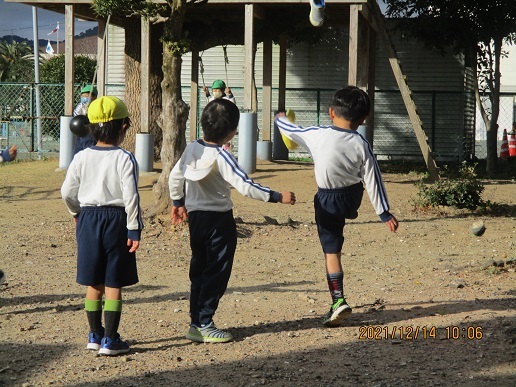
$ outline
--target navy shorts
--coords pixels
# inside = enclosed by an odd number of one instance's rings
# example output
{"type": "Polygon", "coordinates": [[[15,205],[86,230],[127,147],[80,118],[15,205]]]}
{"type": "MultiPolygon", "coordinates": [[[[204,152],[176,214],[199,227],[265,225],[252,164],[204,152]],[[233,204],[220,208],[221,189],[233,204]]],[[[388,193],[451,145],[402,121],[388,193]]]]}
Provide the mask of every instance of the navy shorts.
{"type": "Polygon", "coordinates": [[[108,287],[118,288],[138,283],[138,278],[135,253],[129,253],[130,247],[127,246],[128,234],[125,207],[105,206],[103,207],[82,207],[77,219],[76,234],[78,247],[77,268],[77,282],[82,285],[91,286],[104,285],[108,287]]]}
{"type": "Polygon", "coordinates": [[[358,210],[361,204],[364,189],[362,183],[358,183],[351,186],[337,189],[325,189],[319,188],[314,198],[315,218],[317,226],[319,238],[324,253],[335,254],[341,252],[344,241],[343,231],[345,223],[345,219],[354,219],[358,217],[358,210]]]}

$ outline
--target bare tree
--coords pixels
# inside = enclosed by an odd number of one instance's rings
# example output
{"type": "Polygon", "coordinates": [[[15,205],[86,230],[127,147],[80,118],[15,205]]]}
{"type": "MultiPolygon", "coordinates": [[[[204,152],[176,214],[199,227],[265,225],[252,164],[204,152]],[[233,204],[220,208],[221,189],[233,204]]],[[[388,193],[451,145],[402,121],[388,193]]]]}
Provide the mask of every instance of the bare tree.
{"type": "Polygon", "coordinates": [[[497,170],[497,139],[500,96],[500,59],[504,54],[503,45],[508,44],[513,44],[516,38],[516,5],[514,1],[472,0],[382,0],[388,5],[386,15],[405,18],[397,23],[400,28],[425,42],[428,46],[441,49],[445,47],[452,47],[465,54],[466,62],[477,68],[478,83],[477,102],[487,129],[487,165],[486,170],[489,175],[495,174],[497,170]],[[480,93],[485,93],[488,104],[483,103],[480,98],[480,93]]]}

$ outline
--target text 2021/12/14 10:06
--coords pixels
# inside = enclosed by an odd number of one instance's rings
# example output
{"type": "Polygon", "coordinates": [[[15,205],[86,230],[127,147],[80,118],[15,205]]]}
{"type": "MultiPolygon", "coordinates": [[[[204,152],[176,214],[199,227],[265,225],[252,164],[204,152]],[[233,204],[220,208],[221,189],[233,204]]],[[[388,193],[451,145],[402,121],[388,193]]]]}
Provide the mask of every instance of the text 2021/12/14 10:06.
{"type": "Polygon", "coordinates": [[[408,326],[395,326],[368,325],[359,327],[359,340],[416,340],[420,339],[427,340],[439,339],[444,340],[481,340],[484,334],[482,326],[447,326],[443,327],[431,326],[408,326]]]}

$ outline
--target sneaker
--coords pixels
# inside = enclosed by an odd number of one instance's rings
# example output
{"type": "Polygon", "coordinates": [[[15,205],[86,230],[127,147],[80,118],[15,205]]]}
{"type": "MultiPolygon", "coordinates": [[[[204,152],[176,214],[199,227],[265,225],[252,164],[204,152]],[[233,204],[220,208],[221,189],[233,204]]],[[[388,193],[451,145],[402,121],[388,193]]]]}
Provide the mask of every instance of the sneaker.
{"type": "Polygon", "coordinates": [[[335,327],[340,326],[345,318],[352,312],[352,308],[349,306],[344,298],[340,298],[331,306],[329,312],[325,316],[324,321],[323,319],[323,324],[328,327],[335,327]]]}
{"type": "Polygon", "coordinates": [[[102,338],[101,347],[98,353],[101,355],[113,356],[129,352],[130,348],[127,342],[121,340],[119,334],[114,338],[106,337],[102,338]]]}
{"type": "Polygon", "coordinates": [[[105,334],[101,333],[96,333],[90,332],[88,338],[88,343],[86,348],[90,350],[96,350],[98,351],[101,347],[101,342],[105,334]]]}
{"type": "Polygon", "coordinates": [[[324,0],[310,0],[311,12],[310,10],[309,19],[310,21],[313,26],[318,27],[322,26],[324,22],[324,18],[325,2],[324,0]]]}
{"type": "Polygon", "coordinates": [[[0,286],[3,283],[6,277],[5,273],[1,270],[0,271],[0,286]]]}
{"type": "Polygon", "coordinates": [[[192,341],[196,342],[219,343],[228,342],[233,340],[233,336],[229,333],[219,329],[215,325],[213,321],[209,324],[204,326],[198,327],[192,324],[186,336],[186,338],[192,341]]]}

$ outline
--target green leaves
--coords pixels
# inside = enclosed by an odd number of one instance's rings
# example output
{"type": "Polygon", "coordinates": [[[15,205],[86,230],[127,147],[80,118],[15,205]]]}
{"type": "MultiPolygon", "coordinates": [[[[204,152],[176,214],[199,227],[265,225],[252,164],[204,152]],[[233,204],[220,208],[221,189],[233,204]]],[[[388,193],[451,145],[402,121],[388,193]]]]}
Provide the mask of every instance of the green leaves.
{"type": "Polygon", "coordinates": [[[14,41],[10,44],[5,41],[0,41],[0,81],[17,82],[29,82],[33,81],[33,49],[25,42],[18,42],[14,41]]]}
{"type": "MultiPolygon", "coordinates": [[[[40,66],[40,80],[44,83],[64,83],[65,77],[65,57],[62,53],[61,55],[55,55],[40,66]]],[[[74,82],[75,84],[90,83],[93,78],[96,66],[96,60],[83,55],[79,55],[74,57],[74,65],[75,69],[74,82]]]]}
{"type": "Polygon", "coordinates": [[[481,198],[484,187],[481,181],[477,179],[475,171],[475,165],[471,166],[463,162],[456,175],[450,173],[448,177],[442,176],[443,172],[440,173],[440,179],[436,182],[432,184],[427,184],[421,179],[416,185],[419,189],[416,200],[414,200],[415,207],[427,207],[448,206],[453,208],[474,210],[478,207],[482,207],[486,204],[481,198]]]}

